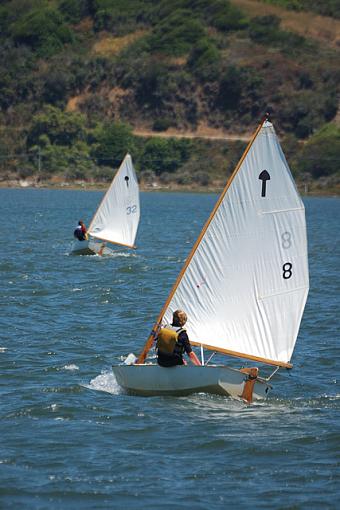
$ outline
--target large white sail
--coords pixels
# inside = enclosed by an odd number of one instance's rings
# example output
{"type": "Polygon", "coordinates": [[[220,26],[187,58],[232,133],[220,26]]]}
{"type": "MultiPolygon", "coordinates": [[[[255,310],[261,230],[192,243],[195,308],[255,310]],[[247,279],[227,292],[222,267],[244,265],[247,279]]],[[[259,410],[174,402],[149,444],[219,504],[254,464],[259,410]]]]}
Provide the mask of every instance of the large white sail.
{"type": "Polygon", "coordinates": [[[132,162],[131,156],[127,154],[124,159],[89,226],[88,233],[92,237],[106,241],[132,247],[133,248],[138,227],[140,215],[139,190],[137,179],[132,162]]]}
{"type": "Polygon", "coordinates": [[[219,204],[193,253],[185,270],[178,282],[164,315],[165,321],[171,322],[173,310],[184,309],[189,317],[186,326],[190,340],[209,348],[284,365],[290,361],[296,340],[308,292],[308,271],[306,229],[304,208],[272,124],[266,120],[255,137],[244,158],[222,196],[219,204]]]}

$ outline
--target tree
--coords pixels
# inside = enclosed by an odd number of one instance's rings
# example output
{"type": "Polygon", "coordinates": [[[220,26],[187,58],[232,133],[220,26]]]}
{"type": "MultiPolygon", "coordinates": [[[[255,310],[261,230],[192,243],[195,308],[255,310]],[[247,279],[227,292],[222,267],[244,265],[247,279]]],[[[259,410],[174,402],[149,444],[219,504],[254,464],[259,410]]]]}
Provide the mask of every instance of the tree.
{"type": "Polygon", "coordinates": [[[105,165],[118,166],[127,152],[132,152],[134,145],[132,131],[131,127],[123,123],[107,123],[102,126],[100,126],[94,131],[93,135],[95,143],[94,143],[92,152],[100,165],[105,165]]]}
{"type": "Polygon", "coordinates": [[[21,44],[25,44],[36,50],[39,56],[46,57],[51,55],[62,49],[65,43],[73,42],[74,38],[73,33],[66,25],[62,16],[58,10],[52,7],[46,6],[41,6],[31,10],[17,19],[11,26],[11,32],[16,43],[21,44]]]}
{"type": "Polygon", "coordinates": [[[165,172],[175,172],[183,163],[189,159],[192,145],[189,140],[164,139],[162,138],[151,138],[145,144],[144,149],[140,159],[140,166],[144,171],[151,170],[158,176],[165,172]]]}
{"type": "Polygon", "coordinates": [[[53,174],[63,175],[66,179],[88,179],[94,171],[95,166],[89,154],[89,147],[83,142],[77,142],[71,147],[58,145],[46,144],[41,154],[41,171],[43,176],[48,177],[53,174]]]}
{"type": "Polygon", "coordinates": [[[339,172],[340,137],[340,129],[335,126],[336,125],[329,124],[314,134],[305,145],[301,155],[298,159],[297,165],[299,172],[309,172],[314,178],[318,178],[331,175],[339,172]]]}
{"type": "Polygon", "coordinates": [[[32,146],[41,144],[41,140],[44,140],[50,144],[55,145],[70,146],[77,141],[84,141],[86,138],[85,117],[81,114],[72,112],[64,112],[58,108],[51,106],[46,106],[42,112],[34,116],[32,120],[32,124],[29,130],[27,138],[27,144],[28,148],[32,146]]]}

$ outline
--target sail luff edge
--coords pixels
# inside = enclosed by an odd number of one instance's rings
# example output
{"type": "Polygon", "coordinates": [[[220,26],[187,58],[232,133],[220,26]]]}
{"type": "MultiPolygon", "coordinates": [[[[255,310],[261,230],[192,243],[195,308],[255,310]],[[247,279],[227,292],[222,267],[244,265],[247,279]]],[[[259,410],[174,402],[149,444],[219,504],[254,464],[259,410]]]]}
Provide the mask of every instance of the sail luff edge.
{"type": "Polygon", "coordinates": [[[118,175],[125,160],[128,155],[129,154],[126,154],[117,171],[113,178],[109,187],[103,197],[99,205],[96,210],[95,214],[93,216],[88,229],[88,233],[90,231],[96,217],[101,206],[109,192],[113,186],[114,183],[117,176],[118,175]]]}

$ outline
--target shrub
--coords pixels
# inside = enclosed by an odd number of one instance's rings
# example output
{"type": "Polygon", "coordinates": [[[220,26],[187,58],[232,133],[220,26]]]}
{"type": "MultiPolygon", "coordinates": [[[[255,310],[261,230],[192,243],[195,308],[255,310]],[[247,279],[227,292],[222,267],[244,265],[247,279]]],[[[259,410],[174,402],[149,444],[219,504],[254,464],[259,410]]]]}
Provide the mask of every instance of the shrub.
{"type": "Polygon", "coordinates": [[[137,102],[141,107],[145,107],[145,105],[160,109],[169,93],[169,87],[171,86],[171,82],[167,66],[158,60],[148,59],[144,63],[139,71],[135,91],[135,97],[137,102]]]}
{"type": "Polygon", "coordinates": [[[221,59],[219,51],[214,43],[207,38],[205,38],[200,40],[196,46],[192,50],[189,56],[187,64],[190,71],[194,73],[197,77],[203,81],[213,81],[217,79],[219,75],[219,68],[221,59]]]}
{"type": "Polygon", "coordinates": [[[205,31],[203,25],[197,18],[193,18],[191,10],[178,9],[158,24],[148,39],[151,51],[164,53],[171,56],[181,56],[188,52],[205,35],[205,31]]]}
{"type": "Polygon", "coordinates": [[[106,30],[117,35],[123,35],[133,31],[137,28],[137,25],[145,23],[153,6],[143,0],[96,0],[94,4],[95,12],[95,23],[94,27],[96,31],[106,30]]]}
{"type": "Polygon", "coordinates": [[[85,117],[79,113],[65,112],[52,106],[46,106],[43,111],[33,117],[31,126],[28,132],[27,139],[27,147],[34,145],[38,145],[42,143],[56,145],[67,146],[71,146],[77,141],[86,140],[85,117]]]}
{"type": "Polygon", "coordinates": [[[9,11],[6,7],[0,6],[0,37],[2,37],[5,35],[7,35],[9,20],[9,11]]]}
{"type": "Polygon", "coordinates": [[[193,176],[191,174],[187,173],[183,172],[185,173],[180,173],[176,174],[175,179],[177,184],[182,185],[187,185],[191,184],[193,180],[193,176]]]}
{"type": "Polygon", "coordinates": [[[301,154],[298,158],[297,165],[298,171],[311,173],[314,178],[336,174],[339,170],[340,138],[340,129],[333,125],[327,125],[312,136],[305,145],[301,154]]]}
{"type": "Polygon", "coordinates": [[[216,0],[213,2],[208,2],[209,5],[207,11],[208,16],[207,20],[209,24],[221,31],[226,31],[237,30],[242,29],[246,27],[248,22],[246,18],[241,10],[235,6],[224,0],[216,0]]]}
{"type": "Polygon", "coordinates": [[[60,11],[62,12],[66,20],[72,23],[78,23],[86,16],[90,15],[92,11],[91,7],[92,1],[90,0],[61,0],[59,6],[60,11]]]}
{"type": "Polygon", "coordinates": [[[51,68],[49,71],[44,80],[42,95],[44,102],[60,106],[64,106],[68,95],[72,89],[73,75],[66,69],[51,68]]]}
{"type": "Polygon", "coordinates": [[[252,40],[259,43],[277,43],[277,36],[281,20],[278,16],[272,15],[268,15],[266,16],[256,17],[251,19],[249,25],[249,35],[252,40]]]}
{"type": "Polygon", "coordinates": [[[164,118],[159,118],[154,121],[153,126],[153,130],[159,132],[166,131],[172,124],[171,120],[169,118],[163,117],[164,118]]]}
{"type": "Polygon", "coordinates": [[[139,174],[140,180],[148,184],[152,184],[155,180],[156,177],[153,171],[151,170],[147,170],[145,171],[141,171],[139,174]]]}
{"type": "Polygon", "coordinates": [[[73,179],[86,179],[90,174],[93,169],[94,165],[89,155],[88,147],[83,143],[77,143],[71,147],[56,145],[46,145],[41,153],[41,171],[42,175],[47,177],[52,174],[63,174],[65,177],[73,179]]]}
{"type": "Polygon", "coordinates": [[[230,110],[237,110],[239,102],[241,97],[242,91],[243,80],[242,71],[234,66],[229,66],[224,73],[219,83],[219,88],[218,93],[215,104],[219,109],[223,111],[230,110]]]}
{"type": "Polygon", "coordinates": [[[163,139],[161,138],[151,138],[145,144],[144,149],[140,159],[140,165],[143,170],[151,170],[158,176],[165,172],[175,172],[184,162],[188,160],[190,156],[191,144],[190,140],[163,139]]]}
{"type": "Polygon", "coordinates": [[[312,134],[321,125],[335,115],[337,107],[336,94],[324,89],[320,92],[309,90],[301,90],[293,93],[287,98],[286,103],[281,106],[279,116],[282,120],[283,127],[290,126],[293,131],[298,138],[305,138],[312,134]]]}
{"type": "Polygon", "coordinates": [[[133,137],[131,127],[123,123],[107,123],[102,126],[100,126],[94,131],[93,135],[95,143],[94,142],[92,153],[100,165],[104,165],[119,166],[127,152],[132,152],[134,145],[133,137]]]}
{"type": "Polygon", "coordinates": [[[269,45],[272,45],[279,48],[290,56],[300,50],[305,48],[306,44],[305,38],[297,34],[287,31],[280,30],[281,19],[274,15],[266,15],[268,16],[256,17],[251,20],[249,26],[249,35],[252,40],[258,43],[269,45]]]}
{"type": "Polygon", "coordinates": [[[55,9],[51,7],[47,6],[34,9],[25,14],[12,24],[11,29],[13,37],[16,43],[21,44],[25,44],[31,47],[37,52],[38,56],[47,57],[55,53],[63,48],[64,44],[73,42],[74,38],[72,31],[67,26],[64,22],[62,15],[55,9]]]}
{"type": "Polygon", "coordinates": [[[247,23],[247,21],[242,11],[232,4],[227,0],[173,0],[170,2],[167,0],[163,0],[157,10],[153,12],[152,20],[157,21],[168,17],[177,11],[190,11],[190,15],[196,17],[205,23],[219,30],[225,31],[242,29],[247,23]]]}
{"type": "Polygon", "coordinates": [[[111,166],[100,166],[95,169],[95,170],[92,176],[95,180],[96,181],[101,181],[107,183],[107,182],[111,182],[115,174],[115,172],[111,166]]]}
{"type": "Polygon", "coordinates": [[[195,174],[195,181],[199,183],[202,186],[207,186],[210,184],[211,180],[211,176],[206,172],[204,172],[200,171],[195,174]]]}
{"type": "Polygon", "coordinates": [[[322,15],[331,17],[336,18],[340,18],[340,6],[338,0],[323,0],[321,3],[320,0],[267,0],[265,2],[279,5],[287,9],[299,11],[311,11],[322,15]]]}

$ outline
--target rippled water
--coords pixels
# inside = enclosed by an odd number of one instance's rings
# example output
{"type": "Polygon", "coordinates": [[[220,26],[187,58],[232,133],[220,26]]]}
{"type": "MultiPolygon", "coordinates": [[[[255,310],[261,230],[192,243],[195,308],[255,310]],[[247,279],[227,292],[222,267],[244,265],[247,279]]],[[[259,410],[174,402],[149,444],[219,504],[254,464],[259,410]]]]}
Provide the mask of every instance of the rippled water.
{"type": "Polygon", "coordinates": [[[280,371],[273,381],[273,390],[266,402],[250,406],[219,396],[164,397],[142,398],[125,395],[118,386],[110,370],[111,364],[130,352],[138,353],[192,245],[217,198],[213,195],[142,193],[142,218],[137,240],[138,250],[132,253],[118,248],[111,258],[69,256],[73,228],[80,217],[88,222],[103,194],[94,192],[39,190],[8,190],[0,189],[1,234],[0,271],[1,275],[0,384],[0,508],[51,509],[160,509],[220,509],[231,508],[334,509],[339,507],[340,487],[340,433],[339,270],[339,241],[340,199],[310,198],[305,199],[309,237],[311,290],[293,359],[294,371],[280,371]]]}

